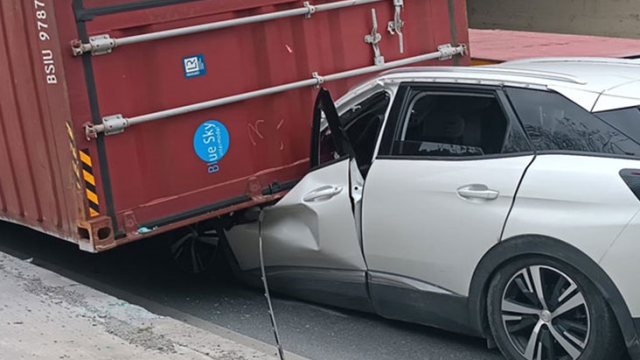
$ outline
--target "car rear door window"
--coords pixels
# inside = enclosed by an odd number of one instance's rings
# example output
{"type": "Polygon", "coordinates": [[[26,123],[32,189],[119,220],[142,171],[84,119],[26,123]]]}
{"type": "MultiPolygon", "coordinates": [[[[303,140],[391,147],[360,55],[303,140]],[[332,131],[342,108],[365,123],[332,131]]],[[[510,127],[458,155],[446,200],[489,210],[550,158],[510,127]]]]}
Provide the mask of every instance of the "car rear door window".
{"type": "Polygon", "coordinates": [[[559,94],[554,92],[514,88],[508,88],[507,92],[517,114],[520,119],[531,142],[538,151],[571,151],[591,153],[623,155],[635,156],[640,154],[640,145],[622,132],[576,104],[559,94]]]}
{"type": "Polygon", "coordinates": [[[529,146],[521,129],[510,131],[508,118],[494,92],[426,91],[415,90],[410,96],[408,108],[402,121],[392,149],[392,155],[401,156],[444,157],[480,157],[478,156],[521,152],[529,150],[529,146]]]}

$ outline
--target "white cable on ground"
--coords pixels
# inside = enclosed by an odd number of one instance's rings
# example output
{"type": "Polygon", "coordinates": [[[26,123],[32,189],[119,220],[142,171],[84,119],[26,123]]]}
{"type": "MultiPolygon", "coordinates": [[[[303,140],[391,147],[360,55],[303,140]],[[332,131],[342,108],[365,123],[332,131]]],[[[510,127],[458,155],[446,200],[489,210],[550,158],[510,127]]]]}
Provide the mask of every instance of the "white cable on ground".
{"type": "Polygon", "coordinates": [[[275,339],[279,354],[280,360],[285,360],[284,350],[281,344],[277,327],[275,316],[273,309],[268,286],[265,267],[264,263],[263,248],[262,228],[263,224],[264,216],[264,212],[261,208],[259,216],[259,250],[261,270],[262,276],[262,280],[265,292],[265,296],[267,301],[271,321],[275,339]]]}

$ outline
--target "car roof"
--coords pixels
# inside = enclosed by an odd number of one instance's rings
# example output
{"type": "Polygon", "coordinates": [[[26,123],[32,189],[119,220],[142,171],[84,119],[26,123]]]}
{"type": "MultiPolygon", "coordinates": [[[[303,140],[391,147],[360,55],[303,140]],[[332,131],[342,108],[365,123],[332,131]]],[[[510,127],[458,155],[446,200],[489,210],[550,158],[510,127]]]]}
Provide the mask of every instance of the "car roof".
{"type": "Polygon", "coordinates": [[[444,83],[481,84],[514,86],[553,90],[558,92],[590,111],[601,111],[634,106],[640,106],[640,61],[605,58],[535,58],[506,62],[502,64],[470,67],[419,67],[396,69],[381,74],[376,81],[410,81],[444,83]]]}
{"type": "Polygon", "coordinates": [[[626,60],[602,58],[537,58],[539,59],[517,60],[497,65],[502,68],[517,69],[550,72],[573,76],[584,81],[584,88],[594,91],[600,92],[605,91],[623,84],[635,81],[640,81],[640,63],[630,60],[626,60]]]}

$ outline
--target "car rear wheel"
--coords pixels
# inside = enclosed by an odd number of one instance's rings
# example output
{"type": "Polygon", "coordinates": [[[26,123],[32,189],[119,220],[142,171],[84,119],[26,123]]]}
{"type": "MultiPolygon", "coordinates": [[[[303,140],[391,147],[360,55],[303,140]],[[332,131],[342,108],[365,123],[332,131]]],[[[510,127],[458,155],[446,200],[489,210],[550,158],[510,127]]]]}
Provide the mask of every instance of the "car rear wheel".
{"type": "Polygon", "coordinates": [[[491,282],[487,299],[488,318],[491,331],[499,348],[508,359],[517,360],[578,360],[619,359],[624,349],[617,323],[608,305],[596,287],[580,272],[567,264],[543,257],[532,257],[512,262],[498,271],[491,282]]]}

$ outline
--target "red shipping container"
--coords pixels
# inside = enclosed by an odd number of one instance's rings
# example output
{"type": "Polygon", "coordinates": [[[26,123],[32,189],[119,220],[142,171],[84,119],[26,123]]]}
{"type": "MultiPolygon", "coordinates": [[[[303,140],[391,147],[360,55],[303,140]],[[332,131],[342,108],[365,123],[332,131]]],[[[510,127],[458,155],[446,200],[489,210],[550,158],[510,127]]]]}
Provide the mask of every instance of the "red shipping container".
{"type": "Polygon", "coordinates": [[[401,64],[398,59],[409,59],[406,64],[469,64],[469,58],[460,53],[468,40],[465,0],[364,0],[307,2],[292,0],[2,0],[0,10],[0,218],[25,225],[79,244],[81,249],[94,252],[280,198],[308,170],[311,112],[316,90],[311,86],[324,80],[335,96],[343,93],[370,73],[401,64]],[[241,101],[233,96],[267,88],[270,94],[241,101]],[[275,86],[299,82],[288,92],[275,86]],[[365,69],[340,76],[331,75],[356,69],[365,69]],[[439,45],[452,44],[439,52],[439,45]]]}

